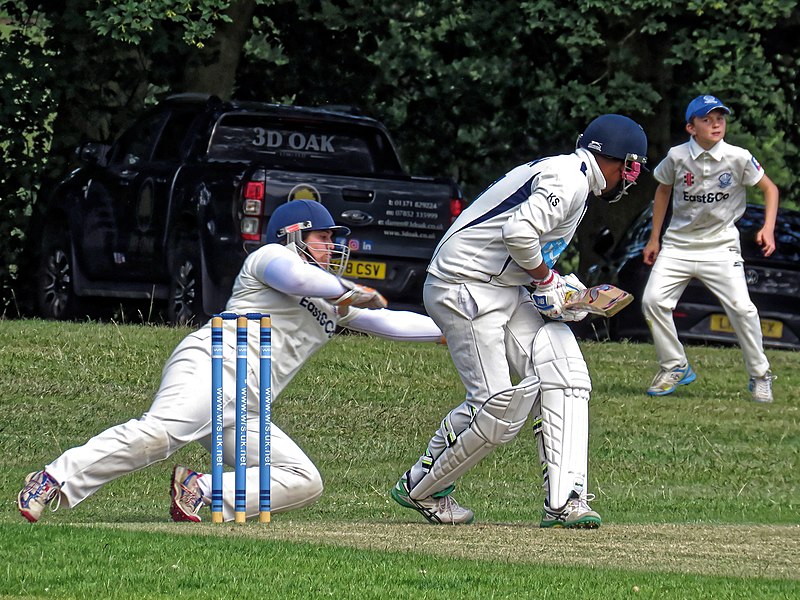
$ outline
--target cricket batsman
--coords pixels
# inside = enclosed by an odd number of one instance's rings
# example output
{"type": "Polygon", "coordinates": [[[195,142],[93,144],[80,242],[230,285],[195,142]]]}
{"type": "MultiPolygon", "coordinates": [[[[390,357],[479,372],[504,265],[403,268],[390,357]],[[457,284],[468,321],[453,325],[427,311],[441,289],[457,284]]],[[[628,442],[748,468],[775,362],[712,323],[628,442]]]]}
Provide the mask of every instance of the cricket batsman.
{"type": "Polygon", "coordinates": [[[544,473],[545,498],[540,527],[597,528],[602,519],[587,503],[594,498],[587,491],[589,402],[592,381],[574,335],[564,323],[546,322],[543,317],[563,321],[581,320],[587,312],[563,307],[567,293],[585,288],[574,275],[563,277],[552,268],[572,239],[592,196],[609,203],[617,202],[636,182],[647,155],[647,139],[642,127],[626,116],[607,114],[594,119],[579,137],[574,153],[539,159],[520,165],[490,185],[455,221],[434,252],[423,291],[426,310],[446,336],[452,360],[466,389],[466,400],[447,414],[417,461],[402,475],[390,494],[401,506],[420,512],[430,523],[471,523],[474,511],[459,505],[452,497],[455,481],[495,448],[514,439],[531,413],[544,473]]]}

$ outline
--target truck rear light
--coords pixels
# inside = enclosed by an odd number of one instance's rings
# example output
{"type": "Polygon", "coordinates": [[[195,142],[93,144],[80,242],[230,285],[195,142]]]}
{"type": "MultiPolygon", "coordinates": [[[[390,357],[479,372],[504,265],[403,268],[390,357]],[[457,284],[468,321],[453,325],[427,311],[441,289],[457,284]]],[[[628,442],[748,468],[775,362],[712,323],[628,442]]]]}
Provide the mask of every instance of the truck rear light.
{"type": "Polygon", "coordinates": [[[450,201],[450,212],[451,222],[453,222],[462,212],[465,206],[464,198],[452,198],[450,201]]]}
{"type": "Polygon", "coordinates": [[[261,181],[250,181],[245,184],[244,199],[255,199],[260,200],[264,197],[265,187],[265,183],[261,181]]]}
{"type": "Polygon", "coordinates": [[[261,222],[260,218],[252,217],[245,217],[241,219],[241,234],[243,239],[250,240],[258,240],[260,237],[261,222]]]}
{"type": "Polygon", "coordinates": [[[252,241],[259,241],[261,236],[264,207],[265,181],[248,181],[244,184],[243,191],[243,195],[242,212],[244,216],[240,219],[240,235],[243,240],[252,241]]]}
{"type": "Polygon", "coordinates": [[[249,200],[245,199],[243,207],[243,213],[247,215],[261,215],[262,211],[261,209],[262,205],[261,201],[252,199],[249,200]]]}

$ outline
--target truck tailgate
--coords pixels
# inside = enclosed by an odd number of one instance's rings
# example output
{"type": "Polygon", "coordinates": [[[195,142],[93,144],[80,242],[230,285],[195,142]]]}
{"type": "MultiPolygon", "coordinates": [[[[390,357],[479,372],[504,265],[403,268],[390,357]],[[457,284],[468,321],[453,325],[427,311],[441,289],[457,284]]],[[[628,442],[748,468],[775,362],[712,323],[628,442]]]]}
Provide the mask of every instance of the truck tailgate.
{"type": "Polygon", "coordinates": [[[383,178],[354,177],[280,171],[267,171],[266,193],[268,214],[283,202],[296,199],[310,199],[319,201],[330,211],[336,222],[352,229],[348,241],[352,253],[382,257],[429,259],[440,238],[451,223],[450,203],[454,188],[447,182],[415,177],[383,178]]]}

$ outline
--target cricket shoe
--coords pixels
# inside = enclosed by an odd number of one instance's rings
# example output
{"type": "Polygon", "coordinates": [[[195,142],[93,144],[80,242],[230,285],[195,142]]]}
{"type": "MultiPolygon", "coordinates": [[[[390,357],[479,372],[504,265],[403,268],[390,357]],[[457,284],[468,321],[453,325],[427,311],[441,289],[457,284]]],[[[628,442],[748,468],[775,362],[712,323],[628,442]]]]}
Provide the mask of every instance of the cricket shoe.
{"type": "Polygon", "coordinates": [[[562,528],[585,529],[595,529],[601,526],[601,518],[599,514],[591,509],[587,502],[595,498],[594,494],[590,494],[585,497],[572,497],[561,510],[554,510],[545,505],[540,524],[540,528],[562,528]]]}
{"type": "Polygon", "coordinates": [[[25,480],[25,485],[18,495],[17,503],[19,511],[29,522],[38,522],[46,506],[52,504],[50,511],[54,512],[59,508],[61,499],[60,484],[44,470],[28,474],[25,480]]]}
{"type": "Polygon", "coordinates": [[[170,514],[173,521],[178,522],[200,522],[201,518],[197,513],[206,503],[198,482],[201,474],[181,465],[176,465],[173,470],[171,485],[171,503],[170,514]]]}
{"type": "Polygon", "coordinates": [[[474,518],[473,510],[460,506],[450,495],[454,489],[452,485],[426,498],[417,500],[410,497],[410,491],[408,483],[408,473],[405,473],[390,492],[391,497],[400,505],[417,511],[428,521],[433,524],[470,524],[474,518]]]}
{"type": "Polygon", "coordinates": [[[769,403],[773,401],[772,386],[772,382],[776,377],[772,375],[770,371],[767,371],[762,377],[751,377],[749,381],[749,391],[751,392],[753,401],[760,403],[769,403]]]}
{"type": "Polygon", "coordinates": [[[663,396],[673,393],[679,385],[686,385],[691,383],[696,380],[696,374],[688,363],[686,365],[667,370],[661,369],[656,375],[646,393],[652,396],[663,396]]]}

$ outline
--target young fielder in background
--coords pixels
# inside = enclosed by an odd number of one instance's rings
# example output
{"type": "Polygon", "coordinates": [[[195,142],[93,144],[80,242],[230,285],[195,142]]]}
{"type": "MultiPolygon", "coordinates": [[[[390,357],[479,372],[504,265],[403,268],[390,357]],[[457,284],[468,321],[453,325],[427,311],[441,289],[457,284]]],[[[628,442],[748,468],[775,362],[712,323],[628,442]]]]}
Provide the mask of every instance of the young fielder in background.
{"type": "Polygon", "coordinates": [[[678,386],[692,383],[696,377],[677,335],[672,312],[691,279],[697,278],[717,297],[735,331],[743,353],[753,400],[760,402],[772,402],[772,376],[768,360],[763,350],[759,315],[749,296],[741,253],[739,231],[734,225],[746,209],[746,187],[755,185],[764,193],[765,223],[755,236],[765,257],[775,251],[774,229],[779,201],[778,190],[749,150],[725,143],[727,107],[715,96],[703,95],[692,100],[686,109],[686,130],[691,136],[688,142],[670,149],[666,158],[654,169],[654,177],[659,183],[654,199],[651,237],[643,251],[644,262],[653,267],[642,298],[642,310],[651,330],[660,368],[647,391],[648,395],[661,396],[674,392],[678,386]],[[672,218],[661,243],[659,238],[671,196],[672,200],[672,218]]]}
{"type": "Polygon", "coordinates": [[[457,504],[451,496],[455,481],[495,448],[514,438],[532,412],[544,473],[545,501],[541,527],[596,528],[602,518],[587,504],[594,497],[587,493],[589,402],[591,384],[588,370],[573,334],[564,323],[546,323],[542,316],[558,320],[581,320],[587,313],[563,308],[567,291],[585,287],[572,274],[564,278],[551,268],[571,240],[585,212],[590,193],[613,203],[636,181],[647,152],[647,139],[640,125],[622,115],[604,115],[591,122],[579,139],[574,153],[550,157],[520,165],[492,184],[459,216],[440,242],[429,266],[424,291],[425,308],[444,333],[452,359],[466,389],[466,400],[445,416],[423,455],[400,479],[390,493],[401,506],[418,511],[431,523],[470,523],[474,512],[457,504]],[[525,287],[536,286],[532,295],[525,287]]]}
{"type": "MultiPolygon", "coordinates": [[[[273,397],[278,397],[304,363],[333,336],[337,326],[390,339],[440,342],[443,334],[428,316],[384,309],[386,302],[377,291],[341,279],[349,253],[348,247],[332,243],[333,232],[348,235],[348,229],[336,225],[327,210],[315,201],[297,200],[277,207],[269,222],[265,245],[246,257],[225,310],[237,313],[269,313],[272,318],[272,374],[273,397]]],[[[40,471],[29,474],[18,498],[18,509],[31,523],[39,520],[46,506],[56,509],[61,501],[72,508],[111,480],[165,459],[193,440],[211,448],[211,332],[209,323],[180,342],[165,366],[159,390],[151,407],[142,417],[110,428],[89,440],[85,445],[70,449],[40,471]]],[[[312,462],[285,432],[272,423],[271,512],[287,511],[312,504],[323,493],[322,477],[312,462]]],[[[249,371],[247,517],[258,515],[258,327],[251,327],[248,354],[249,371]]],[[[210,477],[178,465],[173,471],[171,517],[177,521],[200,521],[199,510],[210,503],[210,477]]],[[[224,364],[225,407],[224,463],[234,465],[235,359],[224,364]]],[[[223,514],[226,521],[233,518],[234,472],[223,475],[223,514]]],[[[236,346],[235,321],[225,321],[224,342],[233,354],[236,346]]]]}

